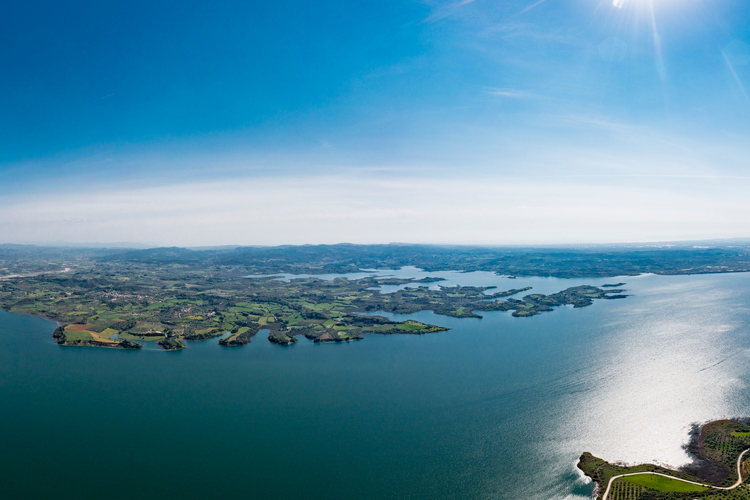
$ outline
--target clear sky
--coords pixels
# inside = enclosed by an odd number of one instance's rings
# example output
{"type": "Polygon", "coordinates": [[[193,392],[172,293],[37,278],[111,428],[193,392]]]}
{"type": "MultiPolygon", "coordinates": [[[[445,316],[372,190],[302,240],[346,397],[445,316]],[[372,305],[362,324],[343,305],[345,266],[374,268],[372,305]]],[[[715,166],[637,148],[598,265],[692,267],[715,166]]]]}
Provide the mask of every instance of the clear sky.
{"type": "Polygon", "coordinates": [[[483,244],[528,244],[655,241],[750,236],[750,3],[746,0],[620,0],[304,1],[218,1],[38,2],[6,2],[0,21],[0,243],[131,242],[165,245],[416,242],[483,244]]]}

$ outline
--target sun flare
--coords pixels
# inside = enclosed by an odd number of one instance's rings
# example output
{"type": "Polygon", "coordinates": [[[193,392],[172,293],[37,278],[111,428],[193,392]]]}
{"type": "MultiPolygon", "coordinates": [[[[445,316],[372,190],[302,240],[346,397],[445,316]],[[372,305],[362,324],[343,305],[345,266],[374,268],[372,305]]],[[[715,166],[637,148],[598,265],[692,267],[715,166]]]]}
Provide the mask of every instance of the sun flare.
{"type": "Polygon", "coordinates": [[[629,4],[635,3],[636,4],[652,4],[654,0],[613,0],[612,3],[613,7],[620,9],[629,4]]]}

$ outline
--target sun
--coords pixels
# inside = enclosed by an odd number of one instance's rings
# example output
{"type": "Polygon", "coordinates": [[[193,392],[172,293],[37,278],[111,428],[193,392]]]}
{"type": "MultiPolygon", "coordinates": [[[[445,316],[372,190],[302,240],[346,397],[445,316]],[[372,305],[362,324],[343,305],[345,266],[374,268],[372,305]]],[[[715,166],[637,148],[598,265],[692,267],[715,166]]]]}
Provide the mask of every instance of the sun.
{"type": "MultiPolygon", "coordinates": [[[[612,0],[613,7],[617,9],[622,9],[627,6],[629,11],[631,9],[639,11],[636,16],[639,21],[645,21],[649,23],[651,28],[653,39],[653,47],[656,66],[660,79],[665,83],[666,75],[666,71],[663,59],[661,38],[659,35],[657,27],[657,17],[654,6],[657,0],[612,0]]],[[[665,0],[660,0],[659,3],[664,6],[669,1],[665,0]]]]}

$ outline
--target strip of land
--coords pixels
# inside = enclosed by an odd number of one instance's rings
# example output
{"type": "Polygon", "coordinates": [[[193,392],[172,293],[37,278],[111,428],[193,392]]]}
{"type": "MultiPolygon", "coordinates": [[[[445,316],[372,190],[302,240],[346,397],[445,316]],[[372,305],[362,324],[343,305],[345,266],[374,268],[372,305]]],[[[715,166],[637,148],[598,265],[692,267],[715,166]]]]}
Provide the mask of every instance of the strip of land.
{"type": "Polygon", "coordinates": [[[674,471],[653,465],[642,465],[629,467],[611,464],[588,453],[584,453],[579,460],[579,468],[596,482],[598,490],[597,498],[604,500],[640,500],[680,498],[723,500],[725,498],[750,499],[750,490],[743,484],[748,475],[748,461],[745,456],[750,449],[750,426],[738,421],[724,420],[709,423],[703,426],[692,449],[698,450],[695,463],[680,470],[674,471]]]}
{"type": "MultiPolygon", "coordinates": [[[[652,475],[667,478],[671,481],[692,485],[696,485],[700,487],[699,489],[691,488],[685,488],[684,491],[702,491],[708,489],[727,490],[732,490],[740,486],[743,481],[741,474],[741,470],[742,460],[744,456],[750,449],[750,448],[743,451],[738,458],[737,463],[737,471],[738,479],[734,484],[728,487],[721,487],[674,477],[666,474],[654,472],[637,472],[617,475],[612,477],[609,482],[606,490],[603,496],[603,500],[607,500],[611,489],[612,483],[616,480],[625,477],[652,475]]],[[[665,491],[680,491],[681,486],[667,486],[665,491]]]]}
{"type": "Polygon", "coordinates": [[[381,245],[354,245],[348,244],[263,247],[232,247],[198,250],[172,247],[140,250],[93,248],[43,247],[27,245],[0,245],[0,276],[61,269],[66,266],[75,267],[101,263],[121,263],[245,269],[246,274],[271,274],[275,273],[314,274],[359,272],[364,269],[397,269],[408,265],[431,271],[487,271],[507,276],[550,276],[563,278],[632,276],[646,273],[663,274],[689,274],[743,272],[750,270],[750,240],[719,241],[654,243],[650,244],[537,247],[482,247],[397,244],[381,245]]]}

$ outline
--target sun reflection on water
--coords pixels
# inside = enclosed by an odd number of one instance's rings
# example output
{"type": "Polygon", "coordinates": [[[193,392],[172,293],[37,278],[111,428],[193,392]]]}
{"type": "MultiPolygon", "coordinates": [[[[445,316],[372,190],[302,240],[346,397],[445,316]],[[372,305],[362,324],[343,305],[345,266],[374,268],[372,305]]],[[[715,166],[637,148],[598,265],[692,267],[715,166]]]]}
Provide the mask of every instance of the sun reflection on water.
{"type": "Polygon", "coordinates": [[[732,307],[737,298],[729,290],[711,288],[711,280],[691,278],[659,286],[639,289],[638,307],[621,311],[608,327],[609,333],[601,336],[592,348],[600,353],[583,375],[586,391],[569,395],[566,408],[576,413],[560,420],[567,431],[562,434],[577,436],[573,440],[577,446],[609,460],[631,463],[655,462],[675,467],[691,461],[683,448],[693,423],[742,415],[748,413],[747,396],[743,391],[747,377],[746,362],[749,352],[740,316],[747,312],[743,306],[732,307]]]}

